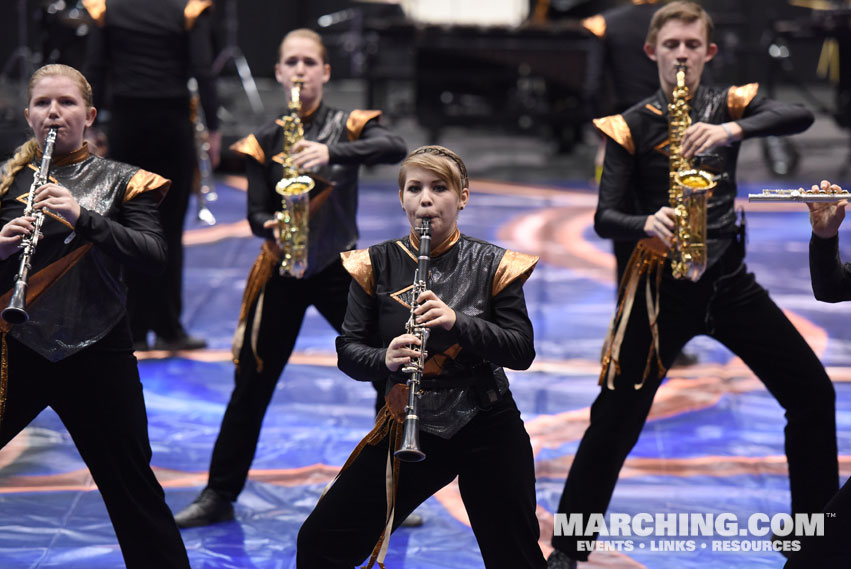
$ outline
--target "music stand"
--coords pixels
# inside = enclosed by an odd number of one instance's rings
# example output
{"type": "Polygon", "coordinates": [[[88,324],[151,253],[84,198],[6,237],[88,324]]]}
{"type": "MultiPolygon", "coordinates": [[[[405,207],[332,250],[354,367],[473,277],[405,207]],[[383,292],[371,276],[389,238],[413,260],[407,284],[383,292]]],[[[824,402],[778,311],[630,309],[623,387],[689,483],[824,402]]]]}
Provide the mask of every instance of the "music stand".
{"type": "Polygon", "coordinates": [[[226,12],[226,45],[213,63],[213,73],[219,75],[230,60],[236,69],[254,114],[263,114],[264,108],[260,95],[246,59],[237,42],[237,9],[236,0],[227,0],[225,8],[226,12]]]}
{"type": "Polygon", "coordinates": [[[0,72],[0,80],[4,82],[14,65],[16,60],[20,59],[20,77],[21,91],[25,100],[27,80],[32,71],[32,65],[33,53],[28,44],[28,37],[26,13],[26,0],[19,0],[17,5],[18,9],[18,46],[5,63],[3,68],[0,72]]]}

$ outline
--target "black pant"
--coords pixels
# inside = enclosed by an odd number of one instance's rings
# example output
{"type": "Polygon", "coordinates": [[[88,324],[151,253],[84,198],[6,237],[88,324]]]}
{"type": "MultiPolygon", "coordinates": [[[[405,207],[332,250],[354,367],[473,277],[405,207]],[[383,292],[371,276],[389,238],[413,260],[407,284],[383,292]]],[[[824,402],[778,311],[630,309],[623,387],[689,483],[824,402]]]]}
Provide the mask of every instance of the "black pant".
{"type": "MultiPolygon", "coordinates": [[[[0,425],[0,447],[4,446],[48,406],[56,412],[67,429],[87,466],[104,500],[128,569],[189,569],[188,557],[171,512],[165,502],[163,491],[150,468],[151,450],[147,430],[147,416],[135,358],[129,348],[118,350],[109,345],[114,336],[108,335],[104,340],[57,363],[51,363],[12,338],[8,338],[9,385],[5,414],[0,425]]],[[[124,329],[125,344],[130,344],[124,329]]]]}
{"type": "MultiPolygon", "coordinates": [[[[801,540],[801,550],[792,554],[784,569],[825,569],[842,568],[851,566],[851,514],[851,479],[849,479],[827,504],[824,509],[825,517],[825,530],[823,536],[816,536],[806,537],[801,540]]],[[[793,534],[784,539],[801,539],[793,534]]]]}
{"type": "Polygon", "coordinates": [[[235,374],[235,384],[212,455],[208,486],[233,501],[243,489],[255,453],[263,419],[277,382],[293,350],[307,308],[312,304],[339,333],[345,315],[350,277],[339,260],[317,274],[304,279],[281,277],[276,272],[264,288],[261,326],[257,334],[257,350],[262,362],[262,370],[258,371],[249,336],[253,326],[253,306],[249,314],[245,329],[246,333],[235,374]]]}
{"type": "MultiPolygon", "coordinates": [[[[394,521],[394,529],[421,503],[458,476],[459,489],[487,569],[534,569],[547,567],[538,543],[539,527],[535,512],[536,507],[534,462],[530,441],[510,392],[489,411],[482,411],[449,440],[425,433],[420,434],[421,448],[427,455],[424,461],[417,463],[401,463],[394,521]]],[[[388,452],[386,438],[380,445],[366,447],[350,467],[341,474],[304,523],[299,533],[297,547],[297,568],[302,569],[350,569],[368,558],[384,527],[386,508],[385,469],[388,452]]]]}
{"type": "MultiPolygon", "coordinates": [[[[788,462],[793,513],[818,513],[838,488],[838,471],[835,420],[835,393],[831,382],[816,355],[764,289],[759,286],[731,247],[730,251],[696,283],[676,281],[667,274],[662,283],[659,328],[661,360],[666,369],[685,344],[696,335],[705,334],[718,340],[742,359],[758,377],[786,411],[785,448],[788,462]]],[[[640,434],[660,383],[654,365],[644,386],[637,390],[632,386],[640,382],[646,363],[651,340],[642,284],[628,324],[621,354],[621,374],[615,379],[615,390],[603,388],[591,408],[591,422],[582,439],[567,479],[558,509],[560,513],[581,513],[585,521],[591,513],[603,513],[607,510],[621,467],[640,434]]],[[[587,552],[577,552],[576,543],[582,536],[553,536],[553,546],[579,560],[587,559],[587,552]]]]}
{"type": "Polygon", "coordinates": [[[134,341],[143,341],[150,330],[169,342],[179,338],[186,333],[180,321],[182,306],[183,252],[182,238],[184,223],[192,188],[196,159],[188,99],[140,99],[116,98],[110,129],[110,155],[113,159],[132,164],[170,179],[172,183],[164,200],[158,208],[168,250],[165,270],[160,275],[127,270],[126,279],[128,287],[127,307],[134,341]]]}

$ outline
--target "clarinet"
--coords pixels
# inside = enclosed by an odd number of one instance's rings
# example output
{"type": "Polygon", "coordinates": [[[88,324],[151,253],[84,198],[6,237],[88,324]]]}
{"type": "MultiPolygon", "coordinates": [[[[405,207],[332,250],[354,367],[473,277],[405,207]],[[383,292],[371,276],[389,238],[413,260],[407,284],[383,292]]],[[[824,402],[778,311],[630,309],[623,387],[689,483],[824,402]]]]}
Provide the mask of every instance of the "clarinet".
{"type": "Polygon", "coordinates": [[[23,238],[20,246],[22,250],[19,267],[15,280],[15,285],[9,304],[0,314],[5,321],[11,324],[19,324],[29,320],[29,316],[26,310],[26,293],[32,257],[35,253],[45,216],[43,207],[34,213],[34,203],[37,189],[50,181],[48,176],[58,129],[54,127],[49,130],[45,142],[42,161],[29,190],[23,216],[35,216],[34,228],[30,235],[23,238]]]}
{"type": "Polygon", "coordinates": [[[394,454],[400,460],[407,462],[418,462],[424,460],[427,455],[419,449],[419,418],[417,414],[417,401],[420,395],[420,384],[422,377],[426,355],[426,344],[430,331],[425,325],[415,323],[417,316],[415,312],[419,306],[417,299],[429,287],[427,282],[431,243],[430,230],[430,219],[424,218],[420,227],[416,229],[420,236],[420,241],[418,257],[418,265],[414,277],[410,315],[406,325],[406,332],[417,337],[421,343],[419,347],[419,356],[401,369],[404,373],[409,374],[407,382],[408,392],[408,403],[405,409],[406,415],[403,428],[403,436],[401,446],[394,454]]]}

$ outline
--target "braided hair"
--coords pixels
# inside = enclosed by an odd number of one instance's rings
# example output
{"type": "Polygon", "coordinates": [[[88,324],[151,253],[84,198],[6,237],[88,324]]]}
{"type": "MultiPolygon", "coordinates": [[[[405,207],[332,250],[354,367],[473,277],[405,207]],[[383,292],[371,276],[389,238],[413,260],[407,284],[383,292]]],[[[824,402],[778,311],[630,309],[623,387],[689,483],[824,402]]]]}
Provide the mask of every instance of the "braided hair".
{"type": "MultiPolygon", "coordinates": [[[[70,78],[77,84],[81,96],[88,107],[93,107],[93,96],[91,86],[82,74],[72,67],[60,64],[50,64],[42,67],[34,72],[29,82],[27,100],[30,101],[36,84],[46,77],[61,76],[70,78]]],[[[39,147],[36,139],[32,138],[16,149],[15,153],[2,167],[0,171],[0,197],[4,196],[13,182],[15,175],[36,157],[39,147]]]]}
{"type": "Polygon", "coordinates": [[[418,166],[436,174],[450,185],[456,194],[460,195],[462,190],[469,187],[469,180],[466,167],[460,157],[452,151],[444,147],[436,145],[426,145],[413,150],[403,161],[400,168],[398,183],[399,189],[403,191],[407,175],[407,167],[412,166],[418,166]]]}

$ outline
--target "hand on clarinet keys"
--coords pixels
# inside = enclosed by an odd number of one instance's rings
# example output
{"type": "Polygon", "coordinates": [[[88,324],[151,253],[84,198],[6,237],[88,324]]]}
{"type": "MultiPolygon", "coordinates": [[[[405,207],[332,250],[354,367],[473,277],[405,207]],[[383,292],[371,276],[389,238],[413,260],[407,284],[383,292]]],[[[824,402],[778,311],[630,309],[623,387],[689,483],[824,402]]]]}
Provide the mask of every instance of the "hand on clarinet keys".
{"type": "Polygon", "coordinates": [[[427,290],[420,294],[418,300],[419,306],[415,312],[418,317],[417,324],[421,324],[430,328],[439,326],[448,331],[452,329],[456,321],[456,315],[454,311],[434,294],[431,290],[427,290]]]}
{"type": "Polygon", "coordinates": [[[411,334],[403,334],[394,338],[389,344],[385,353],[385,364],[389,371],[395,372],[404,365],[409,363],[415,358],[419,356],[419,351],[410,346],[419,346],[421,343],[417,337],[411,334]]]}

